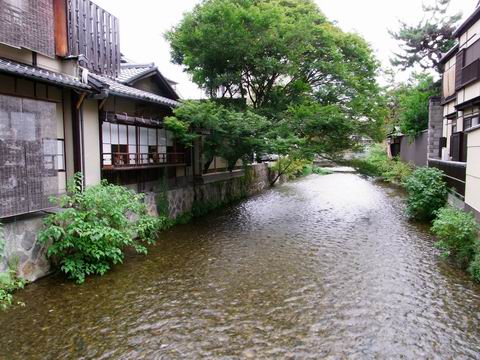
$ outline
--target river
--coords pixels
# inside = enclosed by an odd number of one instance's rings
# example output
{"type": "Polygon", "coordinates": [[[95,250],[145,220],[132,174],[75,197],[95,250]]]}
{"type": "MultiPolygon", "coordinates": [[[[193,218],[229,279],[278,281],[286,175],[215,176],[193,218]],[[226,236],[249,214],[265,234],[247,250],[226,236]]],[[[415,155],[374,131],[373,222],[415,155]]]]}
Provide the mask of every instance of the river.
{"type": "Polygon", "coordinates": [[[480,286],[473,283],[465,273],[442,259],[433,245],[434,240],[425,227],[409,223],[403,215],[403,194],[397,190],[371,182],[353,174],[335,174],[326,176],[314,175],[280,186],[244,201],[163,233],[157,245],[151,248],[148,256],[129,255],[125,262],[103,277],[90,279],[81,287],[54,276],[43,279],[16,293],[16,299],[25,303],[0,314],[0,359],[186,359],[209,358],[234,359],[248,358],[299,359],[393,359],[447,359],[480,358],[480,286]]]}

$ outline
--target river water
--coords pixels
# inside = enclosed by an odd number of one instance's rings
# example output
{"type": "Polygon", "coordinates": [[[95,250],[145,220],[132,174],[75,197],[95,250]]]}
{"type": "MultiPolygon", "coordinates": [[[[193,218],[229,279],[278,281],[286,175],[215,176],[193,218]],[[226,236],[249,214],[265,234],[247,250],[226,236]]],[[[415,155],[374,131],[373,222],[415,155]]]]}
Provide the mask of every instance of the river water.
{"type": "Polygon", "coordinates": [[[373,183],[353,174],[336,174],[322,177],[315,175],[282,186],[162,234],[161,239],[146,257],[133,255],[104,277],[90,279],[84,286],[77,286],[54,276],[42,280],[17,293],[16,299],[24,302],[26,307],[15,307],[0,315],[0,358],[11,359],[178,359],[215,358],[368,359],[372,358],[441,359],[480,358],[480,286],[472,283],[464,273],[441,259],[427,230],[406,221],[403,214],[402,194],[396,190],[373,183]]]}

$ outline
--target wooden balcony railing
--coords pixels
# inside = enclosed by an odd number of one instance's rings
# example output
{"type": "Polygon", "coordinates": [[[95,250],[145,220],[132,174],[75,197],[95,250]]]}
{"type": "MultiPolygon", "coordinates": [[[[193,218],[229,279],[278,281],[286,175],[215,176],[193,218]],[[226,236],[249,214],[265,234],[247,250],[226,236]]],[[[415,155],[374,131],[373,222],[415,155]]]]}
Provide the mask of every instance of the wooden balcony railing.
{"type": "Polygon", "coordinates": [[[104,153],[102,157],[102,168],[106,170],[113,169],[139,168],[144,167],[159,167],[163,166],[185,164],[186,162],[186,158],[185,153],[130,153],[116,152],[114,153],[104,153]]]}
{"type": "Polygon", "coordinates": [[[466,163],[450,161],[445,161],[439,160],[429,159],[428,163],[430,167],[434,167],[440,169],[445,173],[444,178],[447,184],[456,192],[461,196],[465,196],[466,172],[466,163]]]}

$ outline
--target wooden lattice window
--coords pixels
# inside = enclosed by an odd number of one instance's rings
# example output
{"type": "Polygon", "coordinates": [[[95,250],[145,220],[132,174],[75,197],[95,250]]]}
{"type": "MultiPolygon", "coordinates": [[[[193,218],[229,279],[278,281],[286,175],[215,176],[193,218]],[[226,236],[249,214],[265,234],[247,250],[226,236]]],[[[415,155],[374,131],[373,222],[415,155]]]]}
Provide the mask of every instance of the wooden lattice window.
{"type": "MultiPolygon", "coordinates": [[[[40,210],[51,207],[50,196],[58,194],[58,163],[59,165],[56,119],[56,104],[48,102],[0,95],[0,217],[12,216],[40,210]]],[[[62,149],[61,160],[64,162],[62,149]]]]}

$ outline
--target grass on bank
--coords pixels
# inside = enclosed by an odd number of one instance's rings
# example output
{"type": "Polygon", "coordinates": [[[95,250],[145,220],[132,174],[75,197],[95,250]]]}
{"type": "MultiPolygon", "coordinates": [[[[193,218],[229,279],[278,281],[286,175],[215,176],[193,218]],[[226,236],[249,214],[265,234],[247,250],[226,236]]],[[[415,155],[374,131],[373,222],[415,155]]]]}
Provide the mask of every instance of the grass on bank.
{"type": "Polygon", "coordinates": [[[391,159],[387,156],[386,147],[381,144],[375,144],[370,148],[366,157],[362,159],[355,159],[347,161],[346,164],[352,167],[362,174],[378,178],[386,182],[398,184],[403,184],[406,179],[413,173],[413,167],[397,158],[391,159]]]}

